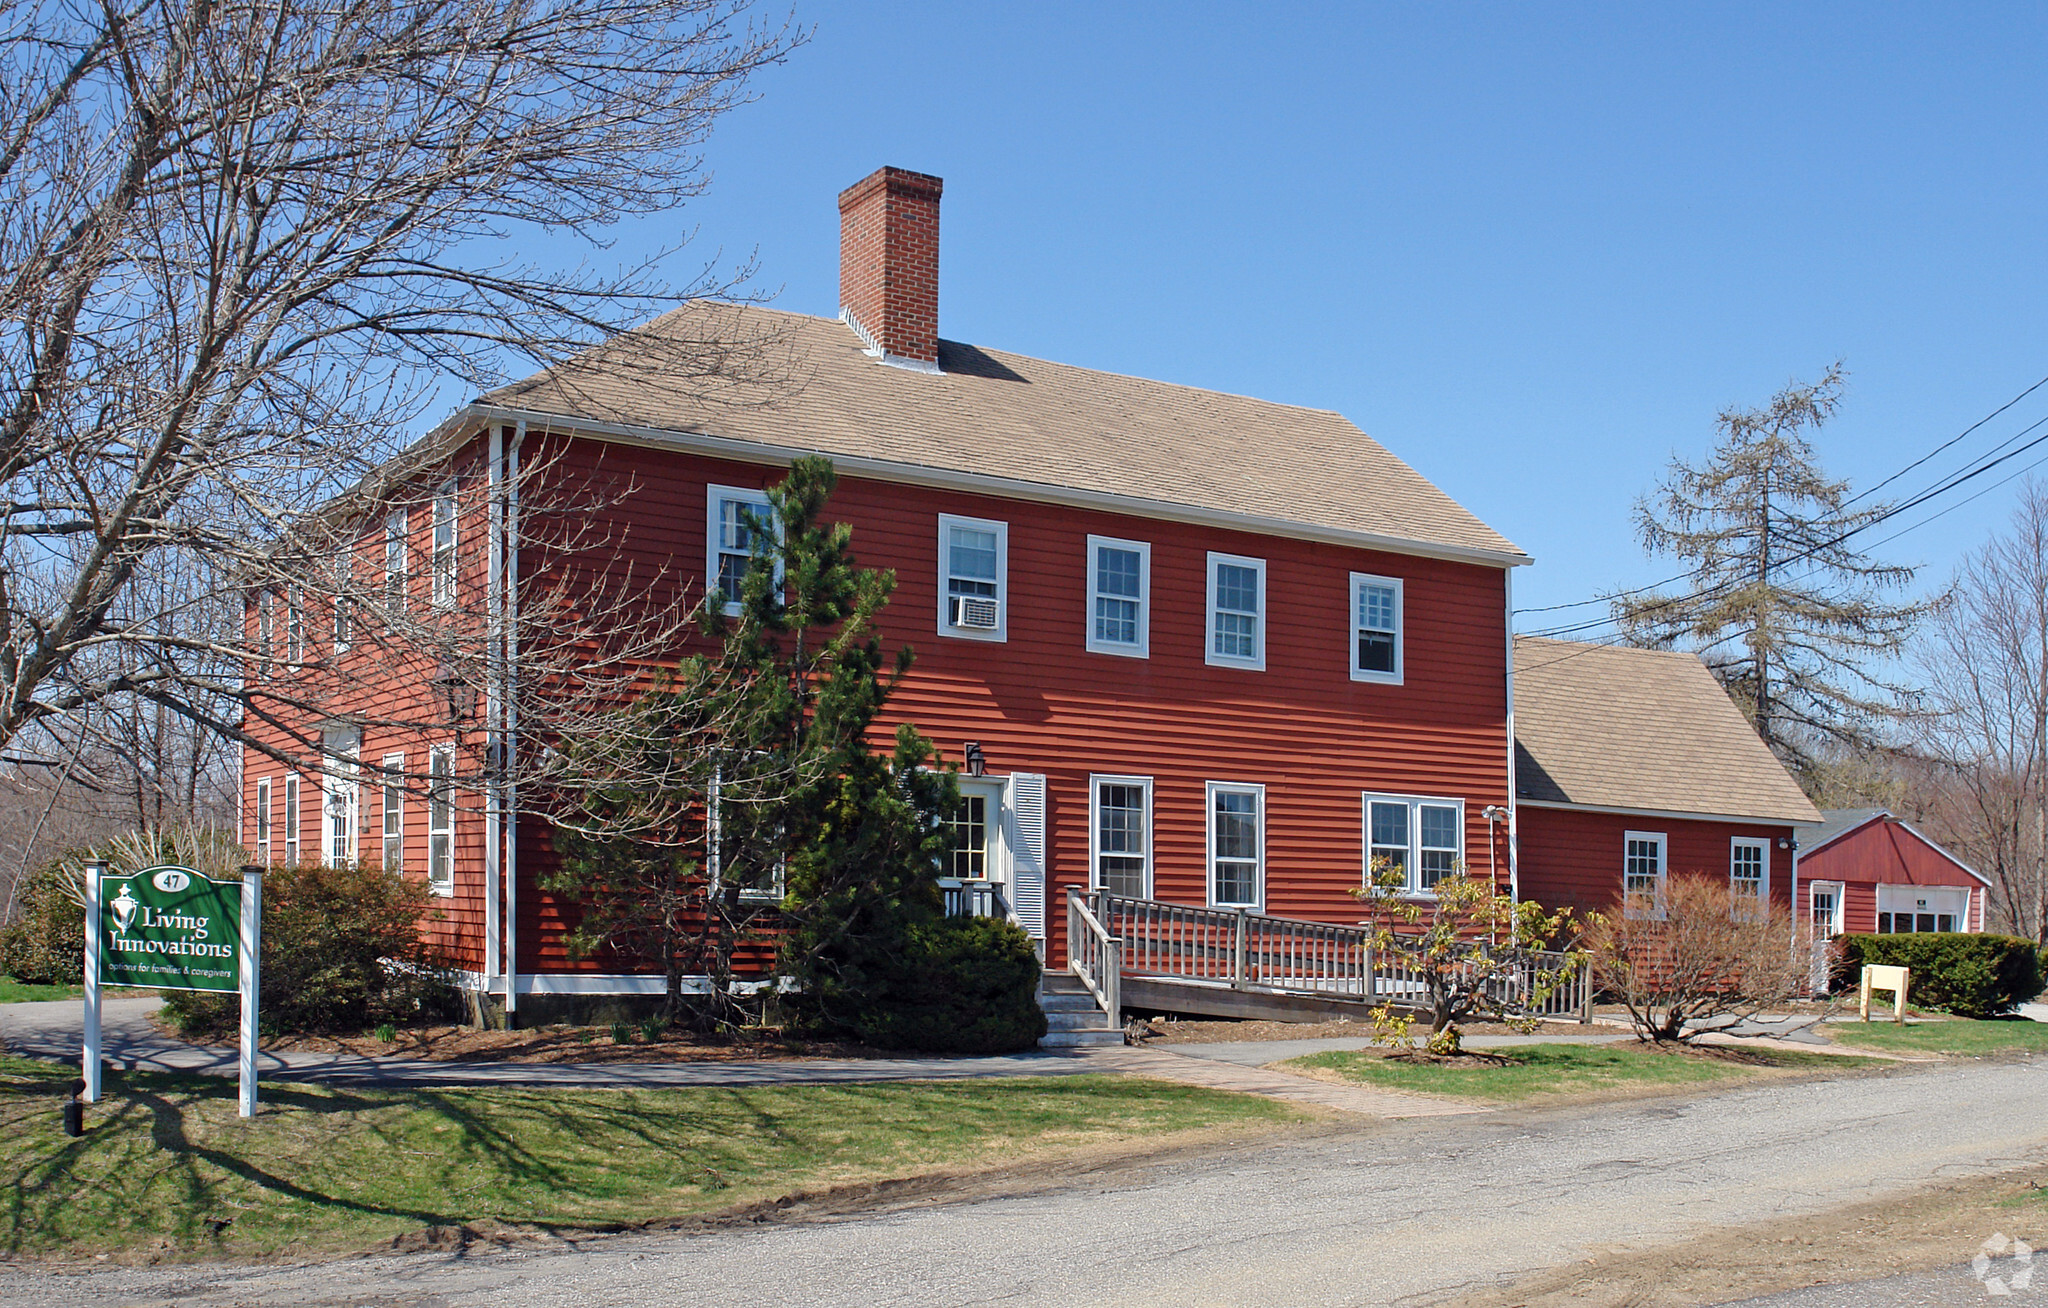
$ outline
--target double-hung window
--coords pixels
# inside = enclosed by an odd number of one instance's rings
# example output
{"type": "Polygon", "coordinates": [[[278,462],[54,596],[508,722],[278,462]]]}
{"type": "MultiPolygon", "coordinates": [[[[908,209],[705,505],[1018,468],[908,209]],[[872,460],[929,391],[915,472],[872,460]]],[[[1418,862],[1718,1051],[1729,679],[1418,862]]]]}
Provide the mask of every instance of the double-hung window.
{"type": "Polygon", "coordinates": [[[739,614],[745,578],[757,546],[756,527],[772,528],[772,506],[767,496],[760,490],[712,485],[707,487],[707,548],[706,571],[707,586],[715,593],[724,613],[731,617],[739,614]]]}
{"type": "Polygon", "coordinates": [[[1007,615],[1007,523],[941,514],[939,518],[939,597],[938,630],[941,635],[1005,642],[1007,615]]]}
{"type": "Polygon", "coordinates": [[[1088,561],[1088,628],[1086,649],[1093,652],[1143,658],[1149,656],[1149,544],[1090,535],[1087,539],[1088,561]]]}
{"type": "Polygon", "coordinates": [[[346,652],[353,642],[353,623],[352,600],[349,591],[353,579],[348,559],[344,558],[334,566],[333,625],[333,651],[338,655],[346,652]]]}
{"type": "Polygon", "coordinates": [[[1738,838],[1731,840],[1730,879],[1731,904],[1739,912],[1753,915],[1762,913],[1768,896],[1768,876],[1769,866],[1768,843],[1764,838],[1738,838]]]}
{"type": "Polygon", "coordinates": [[[1363,795],[1365,839],[1365,883],[1387,894],[1430,895],[1446,876],[1455,875],[1462,863],[1463,809],[1462,800],[1376,794],[1363,795]]]}
{"type": "Polygon", "coordinates": [[[1265,583],[1266,569],[1265,560],[1210,552],[1208,556],[1208,586],[1206,663],[1262,671],[1265,665],[1265,583]]]}
{"type": "Polygon", "coordinates": [[[287,600],[287,661],[294,665],[302,664],[306,655],[304,602],[302,588],[295,586],[289,589],[287,600]]]}
{"type": "Polygon", "coordinates": [[[429,755],[428,834],[428,886],[433,893],[452,894],[454,885],[453,868],[454,814],[454,745],[441,745],[431,749],[429,755]]]}
{"type": "Polygon", "coordinates": [[[255,841],[258,863],[266,865],[270,864],[272,845],[272,783],[268,777],[257,780],[256,789],[255,841]]]}
{"type": "Polygon", "coordinates": [[[1625,832],[1623,892],[1625,916],[1660,918],[1664,915],[1664,890],[1666,870],[1666,839],[1663,833],[1625,832]]]}
{"type": "Polygon", "coordinates": [[[257,631],[256,635],[257,653],[261,664],[259,675],[269,676],[271,670],[268,665],[274,654],[276,596],[274,591],[266,588],[259,593],[257,605],[257,631]]]}
{"type": "Polygon", "coordinates": [[[1206,784],[1209,899],[1211,906],[1259,908],[1263,903],[1264,818],[1265,789],[1262,785],[1212,782],[1206,784]]]}
{"type": "Polygon", "coordinates": [[[1131,898],[1149,898],[1151,893],[1151,817],[1153,782],[1149,776],[1091,776],[1091,834],[1092,888],[1131,898]]]}
{"type": "Polygon", "coordinates": [[[403,871],[403,807],[405,754],[386,754],[382,759],[381,809],[382,865],[387,872],[403,871]]]}
{"type": "Polygon", "coordinates": [[[727,805],[727,774],[723,767],[714,769],[708,790],[706,812],[709,876],[714,883],[737,883],[738,897],[744,903],[779,903],[786,895],[786,858],[783,852],[783,829],[778,822],[772,831],[750,830],[745,804],[727,805]],[[741,820],[730,820],[736,812],[741,820]]]}
{"type": "Polygon", "coordinates": [[[300,776],[293,774],[284,778],[284,844],[286,865],[297,866],[301,858],[300,776]]]}
{"type": "Polygon", "coordinates": [[[455,483],[451,481],[444,484],[434,497],[432,503],[431,582],[430,600],[438,608],[453,608],[457,601],[457,507],[455,483]]]}
{"type": "Polygon", "coordinates": [[[385,520],[383,572],[383,589],[386,603],[394,610],[402,609],[406,603],[409,566],[408,551],[408,515],[406,510],[398,509],[389,513],[385,520]]]}
{"type": "Polygon", "coordinates": [[[1351,652],[1351,679],[1399,685],[1403,678],[1402,645],[1402,615],[1403,583],[1398,579],[1355,573],[1350,575],[1352,631],[1351,652]]]}

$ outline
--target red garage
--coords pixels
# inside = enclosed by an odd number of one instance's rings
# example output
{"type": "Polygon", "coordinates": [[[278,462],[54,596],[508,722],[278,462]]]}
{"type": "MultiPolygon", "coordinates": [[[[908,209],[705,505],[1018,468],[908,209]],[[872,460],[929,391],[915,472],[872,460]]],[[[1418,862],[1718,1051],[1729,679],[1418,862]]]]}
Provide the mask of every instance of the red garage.
{"type": "Polygon", "coordinates": [[[1802,841],[1799,865],[1814,925],[1829,934],[1879,932],[1982,931],[1988,880],[1904,822],[1881,809],[1829,810],[1825,826],[1802,841]]]}

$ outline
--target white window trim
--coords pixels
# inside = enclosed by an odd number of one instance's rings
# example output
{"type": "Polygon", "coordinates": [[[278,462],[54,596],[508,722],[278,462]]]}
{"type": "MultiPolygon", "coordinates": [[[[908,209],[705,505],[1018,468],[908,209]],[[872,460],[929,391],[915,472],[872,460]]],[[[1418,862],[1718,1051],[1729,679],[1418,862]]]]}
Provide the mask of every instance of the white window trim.
{"type": "Polygon", "coordinates": [[[1149,657],[1150,543],[1095,535],[1087,536],[1086,577],[1085,647],[1089,652],[1144,659],[1149,657]],[[1137,638],[1135,644],[1101,640],[1096,633],[1096,606],[1098,598],[1127,599],[1122,596],[1103,597],[1098,590],[1097,553],[1102,548],[1133,552],[1139,556],[1137,610],[1137,638]]]}
{"type": "Polygon", "coordinates": [[[1008,522],[945,514],[938,514],[937,519],[937,633],[948,638],[1006,643],[1011,598],[1008,577],[1008,522]],[[948,590],[950,575],[949,544],[950,529],[955,526],[993,532],[996,537],[996,599],[998,603],[998,624],[993,631],[963,629],[952,625],[948,590]]]}
{"type": "Polygon", "coordinates": [[[1655,911],[1649,916],[1660,921],[1665,915],[1666,891],[1669,875],[1669,856],[1667,835],[1661,832],[1625,831],[1624,837],[1621,885],[1624,915],[1637,916],[1628,912],[1628,876],[1627,863],[1629,843],[1635,841],[1655,842],[1658,853],[1657,887],[1655,893],[1655,911]]]}
{"type": "Polygon", "coordinates": [[[1455,807],[1457,838],[1455,861],[1460,868],[1464,867],[1466,830],[1464,801],[1460,798],[1377,792],[1361,792],[1361,810],[1362,885],[1373,886],[1371,863],[1374,846],[1371,829],[1371,807],[1374,803],[1406,805],[1408,812],[1408,845],[1406,859],[1407,881],[1395,897],[1422,900],[1435,900],[1434,890],[1421,888],[1421,830],[1420,807],[1455,807]]]}
{"type": "Polygon", "coordinates": [[[385,519],[384,555],[382,565],[383,598],[395,608],[403,609],[409,596],[410,543],[409,538],[409,517],[407,509],[399,508],[388,512],[385,519]]]}
{"type": "Polygon", "coordinates": [[[1405,674],[1405,592],[1403,579],[1355,572],[1350,574],[1349,603],[1349,654],[1350,676],[1353,681],[1393,685],[1403,685],[1405,674]],[[1360,666],[1358,654],[1358,638],[1362,629],[1359,619],[1359,598],[1361,589],[1367,585],[1390,587],[1394,593],[1394,670],[1390,673],[1366,670],[1360,666]]]}
{"type": "Polygon", "coordinates": [[[1091,890],[1101,890],[1100,859],[1104,854],[1100,842],[1100,788],[1105,785],[1141,787],[1144,797],[1144,846],[1142,856],[1144,864],[1142,898],[1152,898],[1154,884],[1154,814],[1155,810],[1154,779],[1148,776],[1089,774],[1089,886],[1091,890]]]}
{"type": "Polygon", "coordinates": [[[459,588],[459,570],[460,516],[456,482],[451,479],[436,490],[431,503],[429,544],[430,560],[430,602],[435,608],[450,609],[457,607],[459,588]],[[447,507],[448,543],[445,562],[438,538],[444,503],[447,507]]]}
{"type": "Polygon", "coordinates": [[[256,822],[253,842],[257,851],[257,862],[267,866],[271,863],[274,843],[273,785],[271,777],[267,775],[257,779],[255,784],[256,804],[256,822]]]}
{"type": "Polygon", "coordinates": [[[379,838],[380,858],[386,871],[403,872],[405,837],[404,769],[406,757],[404,753],[389,753],[381,757],[379,823],[379,838]],[[397,801],[397,828],[398,856],[395,863],[390,854],[391,825],[389,807],[395,797],[397,801]]]}
{"type": "Polygon", "coordinates": [[[1831,880],[1807,881],[1808,894],[1806,922],[1810,926],[1813,922],[1813,902],[1815,897],[1824,892],[1832,894],[1834,901],[1834,908],[1826,928],[1830,936],[1842,934],[1846,915],[1846,886],[1844,882],[1831,880]]]}
{"type": "Polygon", "coordinates": [[[1204,792],[1205,843],[1205,896],[1209,907],[1264,910],[1267,866],[1266,851],[1268,819],[1265,784],[1207,781],[1204,792]],[[1258,839],[1257,863],[1254,875],[1256,894],[1252,901],[1241,903],[1220,901],[1216,897],[1216,831],[1214,799],[1219,792],[1252,794],[1256,796],[1258,839]]]}
{"type": "Polygon", "coordinates": [[[284,841],[286,865],[295,866],[301,863],[303,811],[303,784],[299,773],[290,773],[285,776],[283,790],[284,841]]]}
{"type": "Polygon", "coordinates": [[[454,895],[455,836],[457,824],[454,795],[455,747],[452,742],[433,746],[429,748],[427,817],[427,885],[430,893],[445,896],[454,895]],[[449,838],[446,877],[437,875],[434,854],[434,838],[444,834],[449,838]],[[447,794],[442,806],[446,809],[447,823],[445,828],[435,827],[435,794],[445,785],[447,794]],[[446,783],[437,783],[434,777],[435,764],[445,759],[447,766],[446,783]]]}
{"type": "MultiPolygon", "coordinates": [[[[780,531],[775,520],[772,503],[764,489],[708,484],[706,490],[706,560],[705,583],[707,596],[717,591],[719,582],[720,538],[721,523],[719,511],[720,501],[735,500],[743,502],[774,530],[780,531]]],[[[739,615],[741,608],[739,601],[725,601],[720,610],[728,617],[739,615]]]]}
{"type": "Polygon", "coordinates": [[[1758,903],[1769,903],[1771,888],[1771,841],[1766,837],[1740,836],[1730,838],[1729,878],[1731,890],[1734,886],[1735,852],[1744,847],[1753,847],[1761,851],[1761,880],[1758,897],[1758,903]]]}
{"type": "Polygon", "coordinates": [[[1205,661],[1208,665],[1259,671],[1265,670],[1268,622],[1267,572],[1265,559],[1211,552],[1207,554],[1204,647],[1205,661]],[[1216,641],[1219,611],[1217,605],[1217,574],[1220,565],[1234,565],[1254,569],[1258,578],[1258,611],[1255,617],[1254,636],[1255,656],[1250,659],[1216,653],[1216,641]]]}
{"type": "MultiPolygon", "coordinates": [[[[707,796],[707,870],[712,883],[722,883],[724,874],[722,844],[723,810],[721,770],[714,768],[707,796]]],[[[737,894],[742,903],[779,904],[786,898],[787,861],[785,856],[776,858],[771,887],[740,886],[737,894]]]]}

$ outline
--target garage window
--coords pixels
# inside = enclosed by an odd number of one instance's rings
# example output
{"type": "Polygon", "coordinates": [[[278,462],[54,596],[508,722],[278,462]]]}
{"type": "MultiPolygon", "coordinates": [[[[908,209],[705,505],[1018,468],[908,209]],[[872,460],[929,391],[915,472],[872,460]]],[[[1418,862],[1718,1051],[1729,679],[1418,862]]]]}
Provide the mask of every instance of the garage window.
{"type": "Polygon", "coordinates": [[[1968,930],[1969,892],[1967,887],[1881,886],[1877,888],[1879,934],[1900,933],[1954,932],[1968,930]]]}

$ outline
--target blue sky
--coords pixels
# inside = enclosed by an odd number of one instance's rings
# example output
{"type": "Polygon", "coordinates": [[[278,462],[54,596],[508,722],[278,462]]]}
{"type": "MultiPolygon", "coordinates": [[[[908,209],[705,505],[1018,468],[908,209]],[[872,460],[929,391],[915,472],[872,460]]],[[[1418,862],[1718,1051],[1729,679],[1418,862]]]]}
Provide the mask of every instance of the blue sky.
{"type": "MultiPolygon", "coordinates": [[[[2048,7],[1436,6],[850,4],[803,0],[796,14],[816,32],[718,131],[707,153],[715,185],[685,213],[624,231],[627,253],[696,231],[691,256],[759,257],[757,288],[792,311],[836,313],[837,191],[884,163],[944,176],[941,329],[945,336],[1062,361],[1341,411],[1538,559],[1515,578],[1518,606],[1561,604],[1677,572],[1633,544],[1629,508],[1673,454],[1701,455],[1720,407],[1755,404],[1840,357],[1851,371],[1847,405],[1818,441],[1826,467],[1864,487],[1922,455],[2048,373],[2048,7]]],[[[1883,547],[1934,585],[2008,513],[2011,485],[1883,547]]],[[[1900,488],[2048,413],[2047,388],[1900,488]]]]}

